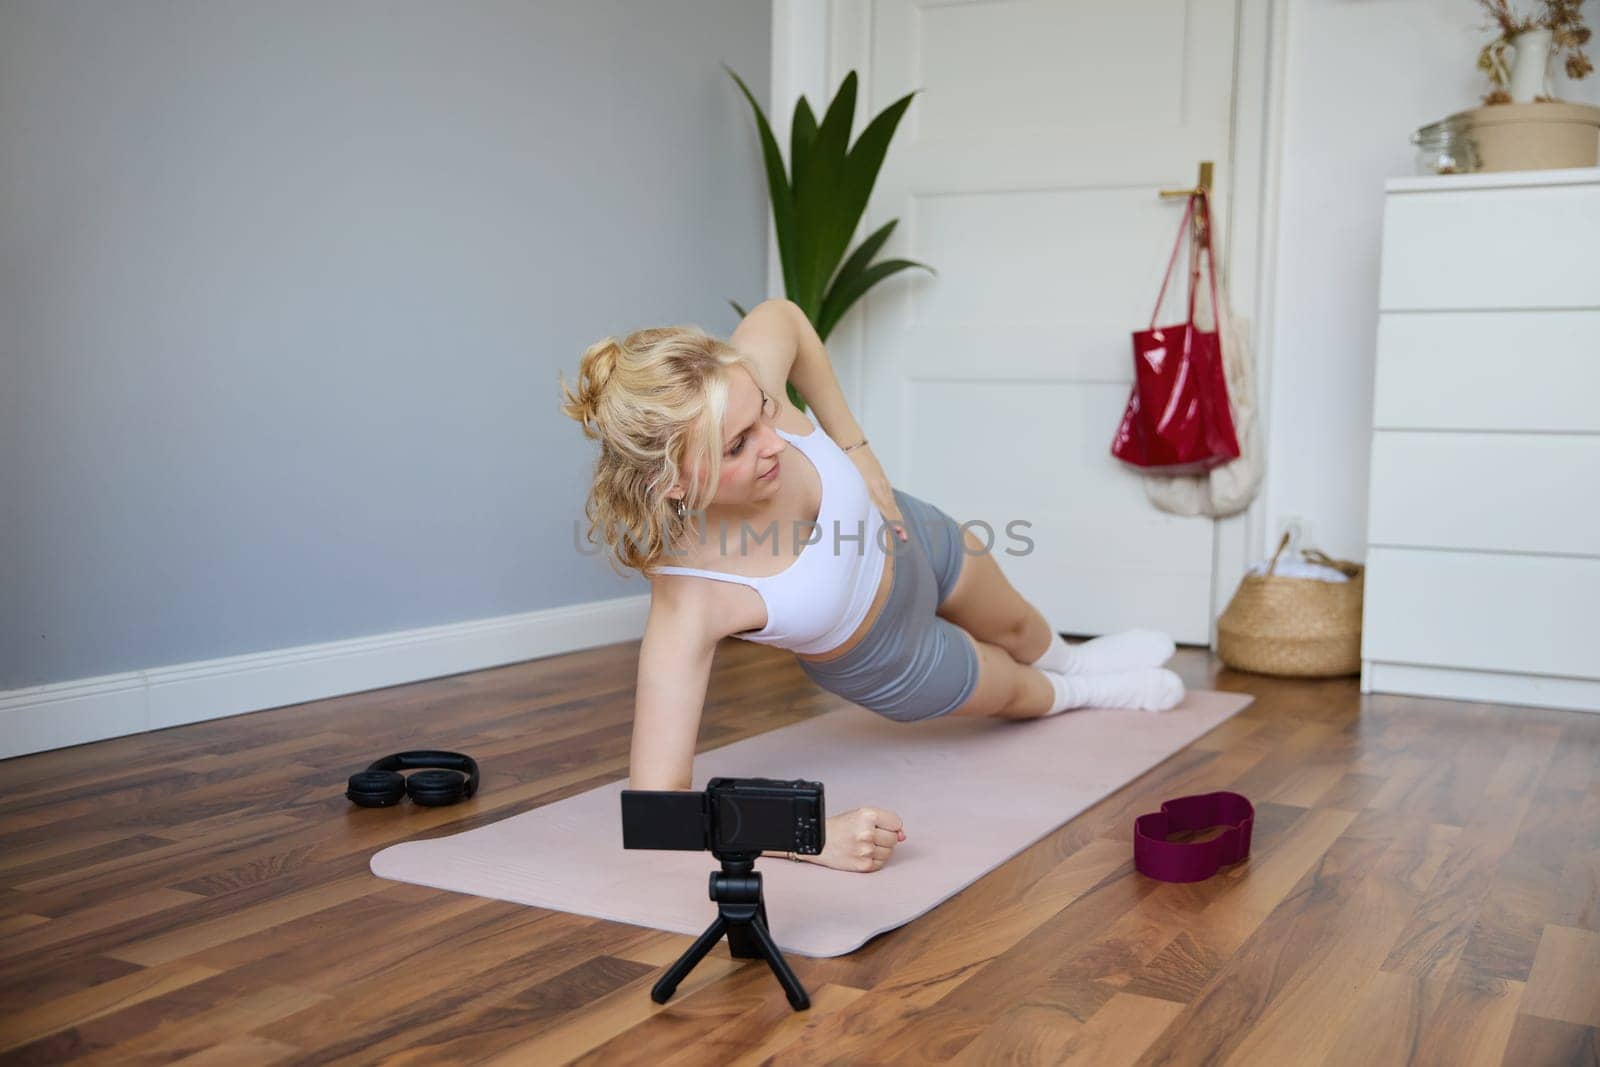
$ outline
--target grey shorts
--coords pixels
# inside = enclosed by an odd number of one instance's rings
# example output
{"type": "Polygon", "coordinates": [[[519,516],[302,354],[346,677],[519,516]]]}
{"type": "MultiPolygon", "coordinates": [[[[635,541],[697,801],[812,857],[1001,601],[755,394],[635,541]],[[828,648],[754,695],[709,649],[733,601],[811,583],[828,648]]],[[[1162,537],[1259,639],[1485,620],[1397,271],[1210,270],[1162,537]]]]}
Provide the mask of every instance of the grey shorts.
{"type": "Polygon", "coordinates": [[[949,714],[968,700],[978,684],[979,663],[976,651],[968,636],[958,627],[934,614],[954,588],[967,554],[960,525],[940,509],[897,488],[893,492],[911,537],[907,542],[890,541],[895,567],[888,595],[880,614],[857,645],[842,656],[822,663],[799,659],[802,670],[820,687],[895,721],[910,722],[949,714]]]}

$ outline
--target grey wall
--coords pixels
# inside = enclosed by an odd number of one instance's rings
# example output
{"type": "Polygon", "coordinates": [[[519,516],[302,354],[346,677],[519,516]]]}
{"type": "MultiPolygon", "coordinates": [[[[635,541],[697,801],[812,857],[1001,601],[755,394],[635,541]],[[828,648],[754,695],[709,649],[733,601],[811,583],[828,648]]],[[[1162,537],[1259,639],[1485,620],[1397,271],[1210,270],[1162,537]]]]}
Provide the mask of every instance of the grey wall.
{"type": "Polygon", "coordinates": [[[769,5],[759,0],[523,0],[519,2],[85,2],[0,0],[0,690],[644,593],[646,585],[576,551],[571,540],[595,454],[576,424],[558,414],[557,368],[573,377],[581,348],[602,336],[645,325],[692,321],[725,336],[736,322],[727,298],[749,305],[765,295],[766,189],[749,108],[720,64],[732,65],[765,103],[769,73],[769,5]]]}

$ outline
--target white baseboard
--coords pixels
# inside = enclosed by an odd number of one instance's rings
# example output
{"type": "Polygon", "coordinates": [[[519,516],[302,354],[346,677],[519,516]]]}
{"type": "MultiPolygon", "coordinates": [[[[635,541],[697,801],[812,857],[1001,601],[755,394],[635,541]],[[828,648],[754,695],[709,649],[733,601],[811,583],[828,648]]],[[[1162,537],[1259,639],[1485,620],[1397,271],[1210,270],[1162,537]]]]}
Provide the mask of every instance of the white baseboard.
{"type": "Polygon", "coordinates": [[[1600,680],[1397,664],[1369,660],[1363,662],[1361,691],[1423,696],[1465,701],[1600,712],[1600,680]]]}
{"type": "Polygon", "coordinates": [[[650,599],[642,595],[507,616],[190,663],[0,692],[0,759],[35,752],[483,669],[642,637],[650,599]]]}

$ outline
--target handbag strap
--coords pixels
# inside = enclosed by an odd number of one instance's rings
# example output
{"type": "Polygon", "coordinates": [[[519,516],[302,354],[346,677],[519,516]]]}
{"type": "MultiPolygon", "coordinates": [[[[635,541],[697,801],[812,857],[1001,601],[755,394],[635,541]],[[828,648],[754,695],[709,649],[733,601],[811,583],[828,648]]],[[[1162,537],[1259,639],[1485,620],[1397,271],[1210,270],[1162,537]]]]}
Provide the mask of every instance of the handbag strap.
{"type": "Polygon", "coordinates": [[[1218,304],[1216,284],[1216,268],[1211,236],[1212,226],[1208,195],[1204,190],[1198,190],[1187,199],[1185,210],[1151,318],[1149,328],[1154,329],[1186,233],[1190,232],[1190,223],[1198,207],[1201,232],[1203,236],[1196,254],[1190,277],[1188,308],[1188,321],[1193,321],[1197,292],[1201,255],[1209,260],[1209,278],[1215,327],[1218,304]]]}
{"type": "Polygon", "coordinates": [[[1212,306],[1213,329],[1220,331],[1214,246],[1212,239],[1212,219],[1210,210],[1209,193],[1199,189],[1195,195],[1198,204],[1199,228],[1202,236],[1191,276],[1188,314],[1189,322],[1193,321],[1202,255],[1206,261],[1212,306]]]}
{"type": "Polygon", "coordinates": [[[1152,315],[1149,328],[1154,329],[1162,305],[1185,233],[1187,233],[1194,208],[1194,196],[1187,199],[1184,213],[1175,242],[1152,315]]]}

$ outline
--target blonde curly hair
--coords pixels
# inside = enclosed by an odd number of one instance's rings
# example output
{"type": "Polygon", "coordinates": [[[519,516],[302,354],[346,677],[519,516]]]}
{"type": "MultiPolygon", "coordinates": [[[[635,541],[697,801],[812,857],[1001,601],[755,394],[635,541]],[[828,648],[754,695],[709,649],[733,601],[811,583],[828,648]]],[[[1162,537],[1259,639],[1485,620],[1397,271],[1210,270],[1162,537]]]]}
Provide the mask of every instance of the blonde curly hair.
{"type": "Polygon", "coordinates": [[[707,445],[721,440],[733,368],[742,366],[756,379],[754,364],[731,345],[690,324],[637,330],[620,340],[609,336],[589,346],[581,356],[576,390],[560,375],[562,413],[580,423],[586,436],[602,444],[584,511],[589,523],[585,536],[588,543],[604,543],[613,566],[649,573],[685,528],[688,512],[703,508],[720,475],[722,448],[707,445]],[[680,517],[667,491],[679,481],[685,486],[685,515],[680,517]]]}

